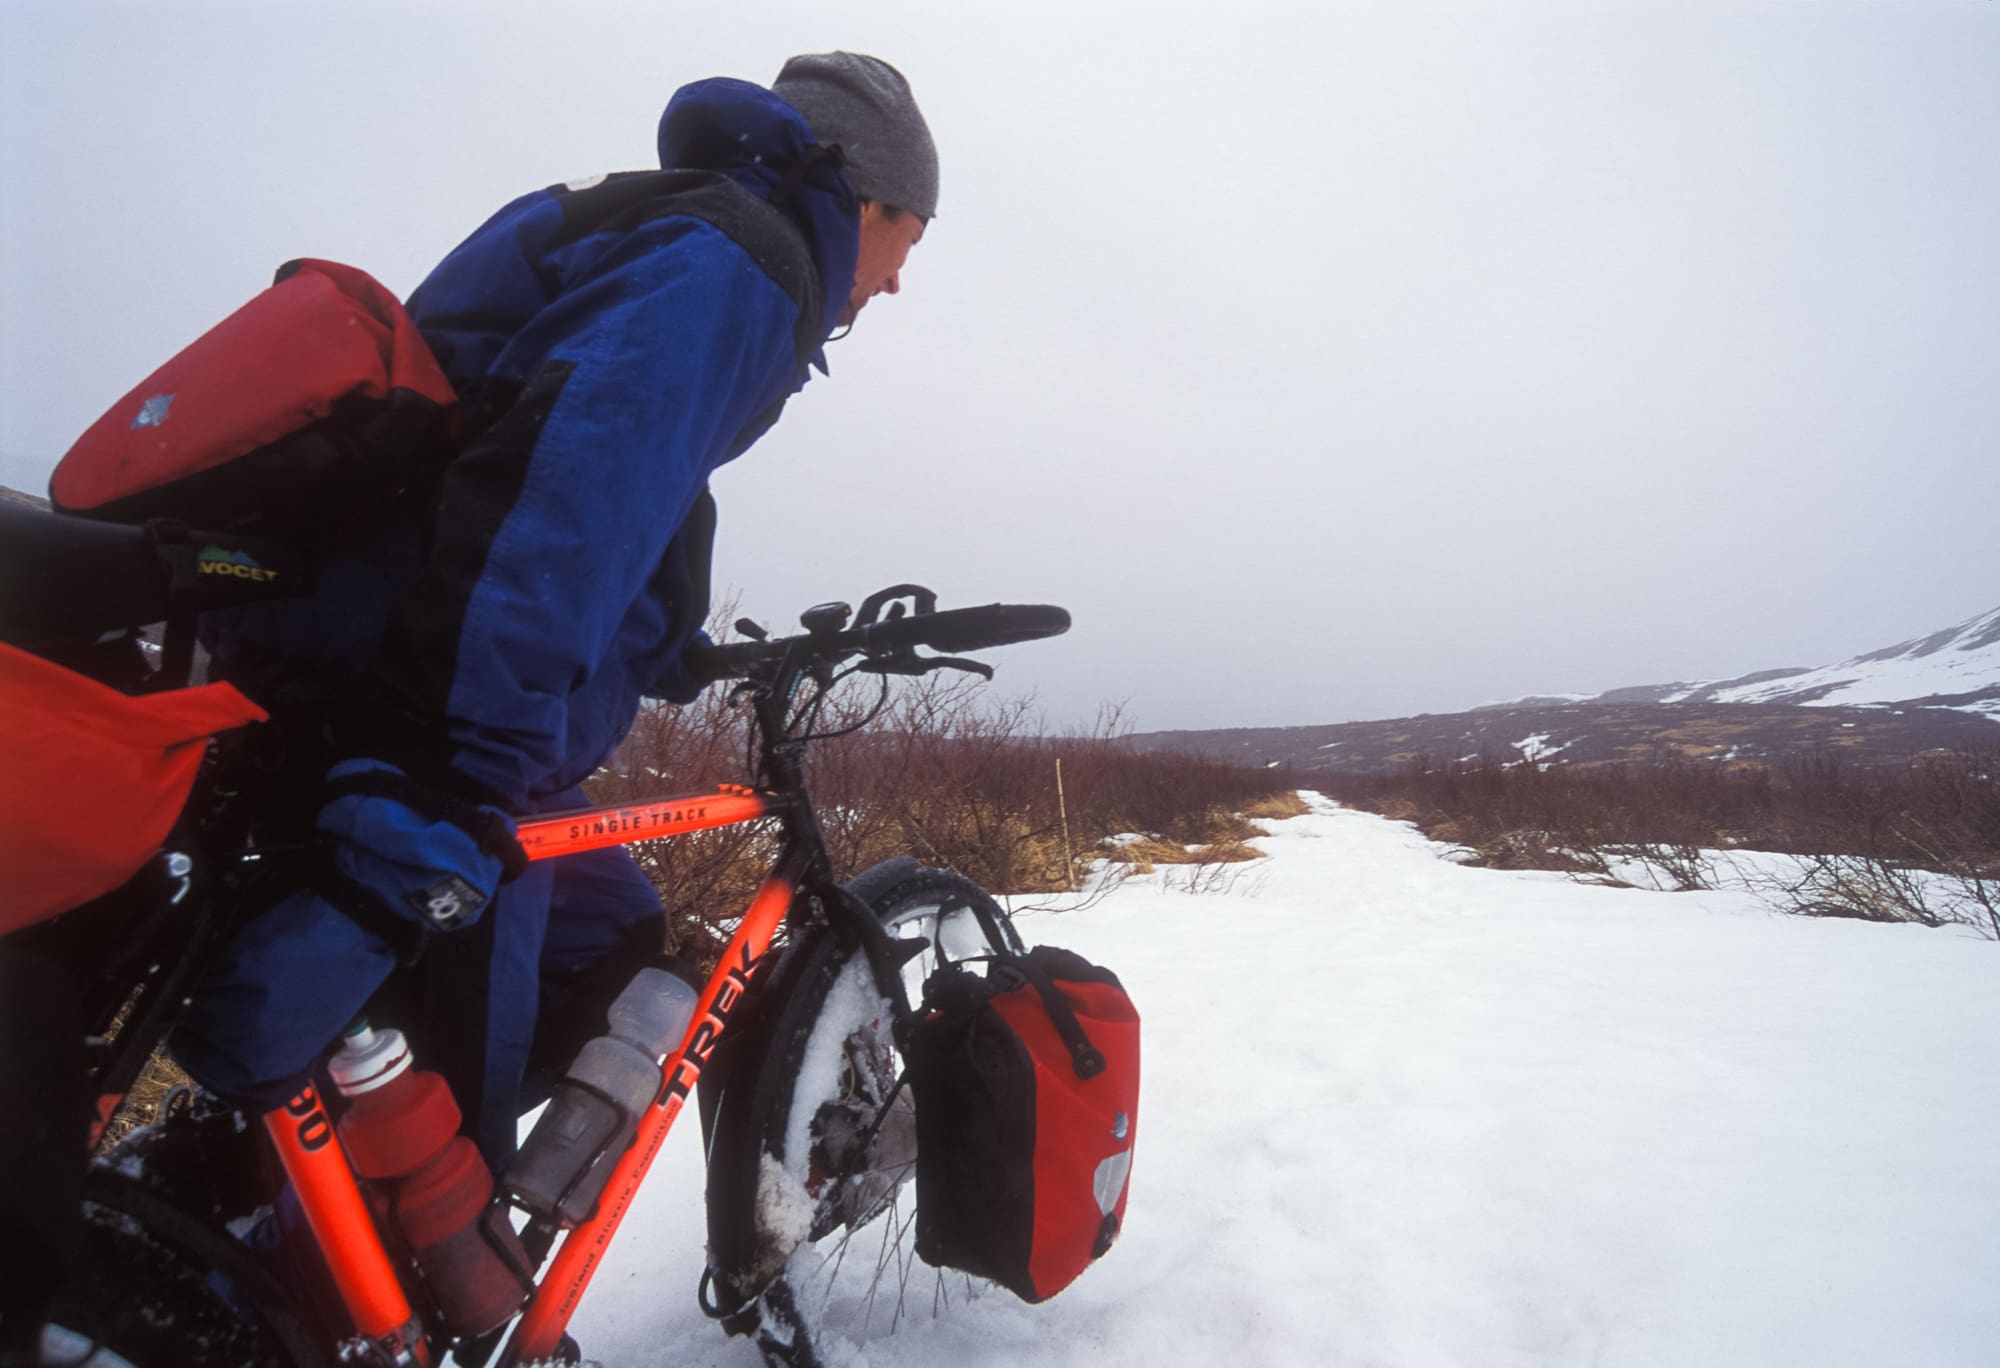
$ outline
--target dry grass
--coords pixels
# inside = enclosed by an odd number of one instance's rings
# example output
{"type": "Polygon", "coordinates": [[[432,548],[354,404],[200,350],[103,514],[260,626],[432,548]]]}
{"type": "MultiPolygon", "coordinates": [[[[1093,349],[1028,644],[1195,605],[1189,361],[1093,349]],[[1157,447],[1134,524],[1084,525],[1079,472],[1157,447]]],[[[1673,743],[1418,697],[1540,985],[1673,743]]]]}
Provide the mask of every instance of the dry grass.
{"type": "Polygon", "coordinates": [[[1190,853],[1189,863],[1200,864],[1237,863],[1265,857],[1263,852],[1240,841],[1227,839],[1199,847],[1190,853]]]}
{"type": "Polygon", "coordinates": [[[1102,846],[1102,857],[1111,863],[1131,865],[1134,873],[1141,874],[1151,873],[1158,865],[1184,865],[1198,862],[1188,844],[1151,837],[1141,837],[1102,846]]]}
{"type": "MultiPolygon", "coordinates": [[[[1422,814],[1421,810],[1414,802],[1400,798],[1387,798],[1376,805],[1375,810],[1381,815],[1391,820],[1400,821],[1417,821],[1422,814]]],[[[1439,837],[1436,839],[1457,839],[1439,837]]]]}
{"type": "Polygon", "coordinates": [[[1149,833],[1162,839],[1187,845],[1203,845],[1221,842],[1240,842],[1270,835],[1268,831],[1247,819],[1231,808],[1220,806],[1211,806],[1192,810],[1178,816],[1163,827],[1149,833]]]}
{"type": "Polygon", "coordinates": [[[1431,824],[1425,832],[1431,840],[1444,844],[1461,845],[1468,845],[1468,832],[1466,826],[1454,819],[1444,819],[1431,824]]]}
{"type": "Polygon", "coordinates": [[[156,1049],[143,1068],[120,1106],[106,1126],[99,1143],[99,1153],[107,1151],[128,1135],[157,1119],[161,1107],[170,1093],[177,1087],[193,1087],[193,1081],[161,1049],[156,1049]]]}
{"type": "MultiPolygon", "coordinates": [[[[1148,874],[1158,866],[1194,866],[1242,862],[1262,858],[1264,853],[1246,843],[1270,833],[1249,819],[1249,811],[1237,812],[1216,806],[1188,814],[1170,825],[1171,830],[1163,835],[1147,835],[1100,845],[1099,856],[1111,863],[1129,865],[1135,874],[1148,874]]],[[[1261,816],[1292,815],[1287,804],[1277,799],[1251,804],[1261,816]]],[[[1286,795],[1296,801],[1296,794],[1286,795]]]]}
{"type": "Polygon", "coordinates": [[[1309,814],[1312,809],[1296,790],[1270,795],[1247,804],[1241,811],[1241,816],[1252,821],[1265,820],[1282,820],[1309,814]]]}

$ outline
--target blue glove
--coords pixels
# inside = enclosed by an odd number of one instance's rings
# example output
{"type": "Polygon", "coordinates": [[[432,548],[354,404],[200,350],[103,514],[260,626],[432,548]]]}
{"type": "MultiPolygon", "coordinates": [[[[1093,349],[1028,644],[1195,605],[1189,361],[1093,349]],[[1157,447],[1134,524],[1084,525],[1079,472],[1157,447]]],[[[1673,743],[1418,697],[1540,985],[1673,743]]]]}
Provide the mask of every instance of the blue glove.
{"type": "Polygon", "coordinates": [[[356,758],[336,765],[327,774],[330,797],[317,818],[317,829],[332,838],[335,880],[427,931],[448,931],[475,923],[492,898],[513,857],[522,859],[513,821],[495,807],[473,805],[410,781],[399,768],[377,761],[356,758]]]}
{"type": "Polygon", "coordinates": [[[645,697],[662,700],[684,706],[693,702],[715,681],[693,669],[688,653],[715,645],[706,630],[697,630],[669,667],[643,691],[645,697]]]}

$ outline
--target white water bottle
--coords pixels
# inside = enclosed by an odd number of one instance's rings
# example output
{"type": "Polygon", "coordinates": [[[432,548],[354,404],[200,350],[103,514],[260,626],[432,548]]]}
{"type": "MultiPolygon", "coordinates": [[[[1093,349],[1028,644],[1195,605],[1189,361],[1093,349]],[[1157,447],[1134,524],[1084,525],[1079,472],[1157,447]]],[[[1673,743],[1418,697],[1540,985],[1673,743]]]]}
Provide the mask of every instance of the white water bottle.
{"type": "Polygon", "coordinates": [[[535,1216],[571,1227],[588,1219],[616,1161],[632,1141],[639,1120],[662,1085],[660,1061],[683,1038],[698,998],[694,988],[664,968],[642,968],[608,1010],[608,1032],[585,1043],[501,1182],[512,1199],[535,1216]]]}

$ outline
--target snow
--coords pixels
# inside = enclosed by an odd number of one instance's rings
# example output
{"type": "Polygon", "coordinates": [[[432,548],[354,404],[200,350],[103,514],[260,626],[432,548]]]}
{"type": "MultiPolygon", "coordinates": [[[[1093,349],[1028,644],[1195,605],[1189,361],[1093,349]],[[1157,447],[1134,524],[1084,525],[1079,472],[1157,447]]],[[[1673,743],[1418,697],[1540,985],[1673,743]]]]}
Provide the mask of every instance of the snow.
{"type": "MultiPolygon", "coordinates": [[[[1038,1308],[998,1291],[885,1339],[831,1351],[842,1368],[1085,1368],[1204,1364],[1646,1368],[1991,1364],[2000,1335],[2000,1095],[1988,1046],[2000,1036],[2000,947],[1962,931],[1771,916],[1744,892],[1669,894],[1578,885],[1553,875],[1460,868],[1406,825],[1316,802],[1313,814],[1273,825],[1257,877],[1204,896],[1168,891],[1161,876],[1134,879],[1086,910],[1020,917],[1029,938],[1066,945],[1117,970],[1145,1013],[1147,1062],[1128,1222],[1120,1244],[1066,1293],[1038,1308]]],[[[709,1323],[693,1305],[703,1244],[699,1127],[688,1123],[669,1142],[571,1330],[609,1368],[661,1364],[756,1368],[757,1353],[709,1323]]]]}
{"type": "Polygon", "coordinates": [[[1530,695],[1523,695],[1497,700],[1490,700],[1472,705],[1474,710],[1498,709],[1522,706],[1546,706],[1589,701],[1598,696],[1592,693],[1552,692],[1538,692],[1530,695]]]}
{"type": "Polygon", "coordinates": [[[1549,758],[1568,748],[1574,742],[1566,742],[1553,746],[1548,744],[1552,738],[1552,733],[1543,732],[1529,735],[1511,744],[1521,752],[1523,762],[1534,762],[1549,758]]]}

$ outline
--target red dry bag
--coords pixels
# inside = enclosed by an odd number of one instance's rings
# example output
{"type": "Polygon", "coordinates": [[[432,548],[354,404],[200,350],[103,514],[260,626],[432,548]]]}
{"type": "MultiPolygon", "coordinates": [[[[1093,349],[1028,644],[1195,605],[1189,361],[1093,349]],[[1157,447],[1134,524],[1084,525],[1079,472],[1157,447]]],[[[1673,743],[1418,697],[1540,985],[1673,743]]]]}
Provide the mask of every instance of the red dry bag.
{"type": "Polygon", "coordinates": [[[267,716],[232,686],[219,684],[132,697],[13,646],[0,644],[0,733],[8,738],[9,756],[0,773],[0,935],[22,928],[112,891],[136,873],[160,846],[186,803],[211,735],[267,716]]]}
{"type": "Polygon", "coordinates": [[[457,397],[417,328],[394,295],[364,271],[310,258],[281,267],[275,283],[191,344],[127,394],[83,434],[58,465],[49,484],[51,501],[59,510],[126,523],[165,517],[215,531],[254,532],[322,545],[334,542],[351,519],[433,469],[452,453],[457,397]]]}
{"type": "Polygon", "coordinates": [[[1040,1302],[1064,1288],[1113,1245],[1124,1219],[1138,1117],[1139,1014],[1114,974],[1066,950],[1043,946],[1019,956],[995,956],[983,975],[955,965],[931,977],[911,1039],[908,1064],[917,1117],[917,1252],[926,1262],[991,1278],[1029,1302],[1040,1302]]]}

